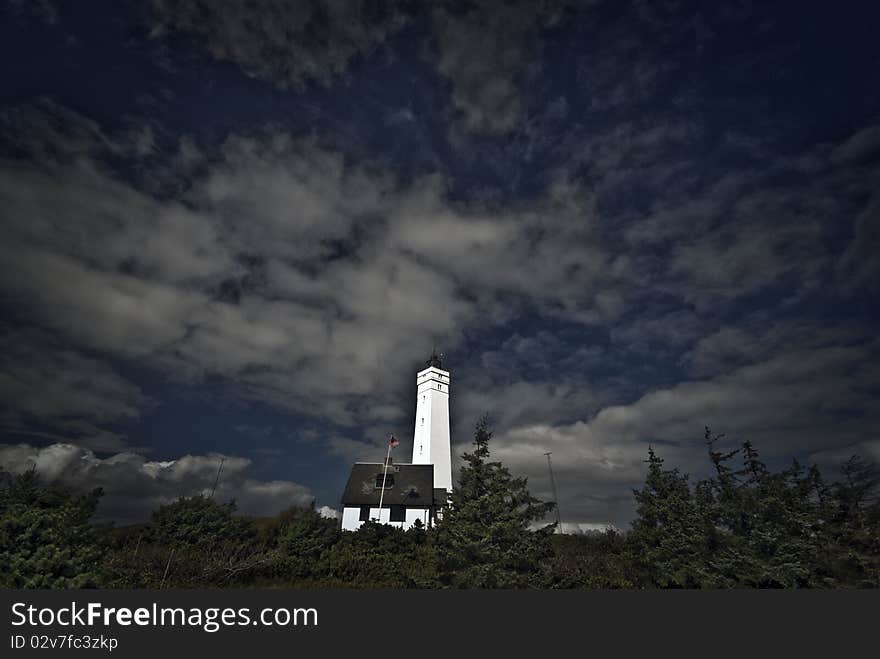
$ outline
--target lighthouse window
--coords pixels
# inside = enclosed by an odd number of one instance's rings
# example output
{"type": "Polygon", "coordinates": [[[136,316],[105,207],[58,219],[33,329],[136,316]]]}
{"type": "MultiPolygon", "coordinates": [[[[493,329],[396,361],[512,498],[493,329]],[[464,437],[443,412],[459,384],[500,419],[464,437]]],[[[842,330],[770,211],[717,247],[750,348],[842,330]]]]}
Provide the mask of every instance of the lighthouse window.
{"type": "Polygon", "coordinates": [[[359,521],[368,521],[370,512],[370,506],[360,506],[359,521]]]}
{"type": "Polygon", "coordinates": [[[390,521],[395,522],[405,522],[405,507],[402,505],[390,505],[390,521]]]}
{"type": "Polygon", "coordinates": [[[424,418],[421,418],[421,424],[423,427],[424,423],[424,418]]]}

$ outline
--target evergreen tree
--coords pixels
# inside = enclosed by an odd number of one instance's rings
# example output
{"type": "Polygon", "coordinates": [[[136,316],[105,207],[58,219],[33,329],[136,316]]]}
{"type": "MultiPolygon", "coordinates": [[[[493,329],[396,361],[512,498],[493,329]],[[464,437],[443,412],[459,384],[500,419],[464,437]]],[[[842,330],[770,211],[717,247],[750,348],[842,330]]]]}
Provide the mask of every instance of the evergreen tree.
{"type": "Polygon", "coordinates": [[[639,509],[626,540],[635,582],[646,587],[717,587],[784,588],[857,586],[870,587],[880,586],[880,506],[877,495],[880,488],[880,475],[875,467],[856,456],[843,466],[844,481],[827,486],[816,466],[806,469],[796,461],[776,473],[768,469],[749,440],[730,452],[714,448],[721,436],[713,437],[706,428],[706,439],[715,474],[690,488],[687,477],[676,470],[664,470],[662,460],[650,449],[645,487],[635,493],[639,509]],[[743,464],[737,469],[728,464],[739,454],[743,464]]]}
{"type": "Polygon", "coordinates": [[[272,557],[268,552],[265,540],[261,541],[251,520],[234,516],[235,502],[220,503],[199,495],[188,498],[182,497],[173,503],[159,507],[132,545],[119,548],[109,556],[104,565],[104,581],[107,586],[140,588],[225,586],[252,578],[257,569],[271,561],[272,557]]]}
{"type": "Polygon", "coordinates": [[[627,536],[613,529],[608,529],[603,532],[589,532],[582,534],[557,534],[552,537],[555,556],[553,567],[553,588],[581,588],[618,589],[635,587],[635,572],[632,568],[632,561],[627,552],[627,536]]]}
{"type": "Polygon", "coordinates": [[[413,527],[406,531],[396,527],[368,520],[354,533],[343,533],[340,539],[322,559],[320,567],[323,586],[354,588],[429,588],[438,586],[434,571],[433,548],[427,544],[424,528],[413,527]]]}
{"type": "Polygon", "coordinates": [[[236,509],[234,501],[220,503],[201,495],[190,497],[182,497],[172,503],[160,506],[153,514],[149,526],[150,540],[155,543],[183,549],[191,549],[215,553],[221,550],[225,545],[245,543],[254,533],[245,519],[233,515],[236,509]]]}
{"type": "Polygon", "coordinates": [[[708,482],[707,487],[719,495],[711,502],[711,519],[724,539],[713,561],[713,567],[727,578],[731,586],[768,588],[819,585],[814,571],[819,544],[817,534],[821,527],[818,503],[814,488],[816,473],[805,469],[796,461],[788,468],[776,473],[767,469],[752,444],[746,440],[740,450],[743,461],[741,469],[734,471],[726,486],[717,482],[708,482]]]}
{"type": "Polygon", "coordinates": [[[464,464],[461,470],[458,487],[451,494],[449,507],[445,511],[433,534],[437,553],[439,580],[445,586],[472,588],[507,588],[545,585],[550,578],[551,538],[555,528],[555,523],[531,531],[532,524],[546,515],[555,504],[542,502],[530,494],[525,478],[512,476],[500,462],[490,460],[489,441],[491,437],[487,417],[482,417],[476,426],[473,451],[462,456],[464,464]]]}
{"type": "Polygon", "coordinates": [[[276,557],[264,573],[291,587],[301,584],[314,585],[321,575],[322,562],[335,545],[339,542],[341,533],[335,519],[323,517],[313,507],[307,508],[292,508],[280,513],[276,526],[271,530],[273,545],[276,557]]]}
{"type": "Polygon", "coordinates": [[[627,539],[636,583],[644,587],[679,588],[694,588],[712,585],[711,568],[706,561],[713,537],[704,509],[706,493],[701,487],[692,495],[687,475],[676,469],[668,470],[663,468],[663,462],[650,447],[647,461],[648,471],[644,487],[634,491],[637,507],[637,515],[627,539]]]}
{"type": "Polygon", "coordinates": [[[100,554],[90,521],[101,495],[101,490],[97,489],[86,495],[75,496],[60,488],[43,486],[33,470],[18,476],[0,475],[5,482],[0,493],[0,588],[79,588],[97,586],[100,554]]]}
{"type": "Polygon", "coordinates": [[[852,456],[841,468],[844,478],[830,487],[830,495],[828,523],[823,529],[826,540],[826,551],[823,556],[831,571],[843,584],[858,587],[880,587],[880,471],[875,464],[870,463],[859,456],[852,456]]]}

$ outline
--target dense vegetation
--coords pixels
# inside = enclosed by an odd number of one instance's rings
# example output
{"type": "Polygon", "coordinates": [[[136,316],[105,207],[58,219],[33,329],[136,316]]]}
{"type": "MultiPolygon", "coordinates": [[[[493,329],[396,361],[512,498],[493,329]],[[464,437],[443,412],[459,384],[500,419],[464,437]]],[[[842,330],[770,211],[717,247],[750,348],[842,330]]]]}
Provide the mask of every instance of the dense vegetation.
{"type": "Polygon", "coordinates": [[[875,467],[854,456],[843,468],[841,481],[828,483],[815,467],[806,468],[796,463],[779,472],[769,471],[749,442],[728,453],[716,451],[717,439],[705,431],[713,475],[694,484],[677,469],[668,469],[651,449],[645,485],[635,492],[638,513],[629,532],[586,535],[556,535],[554,525],[534,526],[553,507],[530,496],[525,479],[513,477],[501,463],[490,461],[488,428],[484,419],[477,425],[473,451],[466,454],[451,509],[434,529],[415,527],[407,531],[368,522],[357,532],[340,532],[336,520],[324,518],[312,509],[291,509],[272,519],[252,519],[236,516],[234,503],[219,503],[204,497],[185,498],[157,510],[148,523],[132,527],[95,526],[90,522],[101,492],[80,496],[40,483],[36,473],[4,477],[0,495],[0,588],[124,587],[145,588],[167,587],[522,588],[827,588],[880,586],[880,475],[875,467]]]}

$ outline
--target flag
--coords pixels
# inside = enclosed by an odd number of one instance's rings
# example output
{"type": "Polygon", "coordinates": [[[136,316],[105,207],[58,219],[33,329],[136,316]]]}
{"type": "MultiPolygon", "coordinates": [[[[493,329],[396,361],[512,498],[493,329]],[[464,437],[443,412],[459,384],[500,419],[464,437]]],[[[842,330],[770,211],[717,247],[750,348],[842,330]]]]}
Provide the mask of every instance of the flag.
{"type": "Polygon", "coordinates": [[[391,448],[395,448],[395,447],[399,446],[399,441],[395,438],[393,434],[391,435],[390,436],[390,444],[389,444],[391,448]]]}

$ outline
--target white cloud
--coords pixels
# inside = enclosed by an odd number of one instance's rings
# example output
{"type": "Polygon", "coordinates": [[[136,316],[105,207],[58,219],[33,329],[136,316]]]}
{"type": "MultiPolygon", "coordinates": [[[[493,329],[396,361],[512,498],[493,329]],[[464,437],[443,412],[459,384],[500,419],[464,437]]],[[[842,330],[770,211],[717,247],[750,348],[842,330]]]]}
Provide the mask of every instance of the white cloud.
{"type": "Polygon", "coordinates": [[[860,451],[874,456],[877,440],[864,430],[880,425],[870,387],[877,377],[871,365],[877,359],[877,346],[793,349],[707,380],[684,382],[647,393],[630,404],[604,406],[593,417],[567,424],[538,423],[502,426],[492,444],[493,456],[518,473],[529,476],[534,492],[545,499],[552,499],[545,451],[551,451],[560,497],[563,522],[600,524],[608,520],[622,526],[632,515],[634,503],[630,491],[643,483],[647,444],[653,442],[656,450],[669,466],[682,468],[685,472],[702,473],[708,468],[703,432],[705,424],[725,435],[732,446],[748,438],[767,460],[793,454],[825,460],[860,451]]]}
{"type": "Polygon", "coordinates": [[[15,475],[33,469],[44,482],[57,483],[77,491],[87,491],[97,487],[103,488],[105,494],[100,503],[97,514],[99,518],[126,522],[141,521],[160,505],[171,503],[182,496],[211,495],[222,459],[223,464],[214,498],[219,501],[235,500],[239,513],[251,515],[273,515],[288,507],[309,505],[313,498],[309,488],[290,481],[260,481],[249,476],[250,460],[240,457],[217,454],[201,455],[186,455],[169,461],[148,461],[143,456],[132,453],[120,453],[104,458],[97,457],[93,451],[69,444],[59,443],[40,448],[24,444],[14,445],[0,445],[0,467],[15,475]]]}
{"type": "Polygon", "coordinates": [[[341,517],[341,513],[339,511],[328,506],[321,506],[318,510],[318,512],[322,517],[334,519],[338,519],[341,517]]]}
{"type": "Polygon", "coordinates": [[[563,522],[559,528],[561,533],[570,534],[588,534],[603,533],[609,531],[620,531],[620,529],[613,524],[609,523],[573,523],[563,522]]]}
{"type": "MultiPolygon", "coordinates": [[[[545,198],[516,211],[450,202],[438,176],[402,185],[393,176],[369,164],[355,164],[309,140],[297,140],[277,131],[257,136],[229,136],[219,161],[205,166],[180,198],[156,198],[121,180],[101,162],[101,147],[77,143],[78,159],[51,156],[29,164],[0,162],[0,198],[9,212],[3,217],[8,239],[2,245],[4,292],[37,322],[94,351],[137,359],[188,380],[221,374],[250,396],[350,424],[389,418],[400,405],[393,395],[407,379],[413,356],[421,356],[438,337],[451,351],[472,324],[499,321],[511,313],[511,299],[533,300],[552,309],[584,314],[609,303],[592,289],[604,277],[605,249],[591,231],[590,201],[569,185],[555,186],[545,198]]],[[[96,127],[78,132],[93,136],[96,127]]]]}

